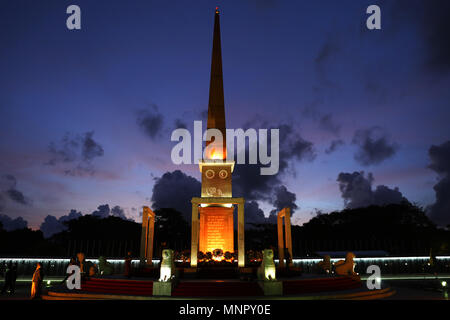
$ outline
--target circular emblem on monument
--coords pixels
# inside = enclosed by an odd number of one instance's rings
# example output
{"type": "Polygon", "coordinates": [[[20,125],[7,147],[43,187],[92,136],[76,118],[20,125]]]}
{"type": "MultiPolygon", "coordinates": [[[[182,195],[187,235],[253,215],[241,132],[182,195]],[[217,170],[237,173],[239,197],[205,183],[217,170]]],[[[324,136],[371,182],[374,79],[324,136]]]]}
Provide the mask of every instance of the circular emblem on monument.
{"type": "Polygon", "coordinates": [[[215,176],[215,174],[214,170],[210,169],[208,169],[205,173],[206,178],[211,179],[215,176]]]}
{"type": "Polygon", "coordinates": [[[228,174],[229,173],[225,170],[220,170],[219,175],[219,177],[223,179],[227,178],[228,174]]]}

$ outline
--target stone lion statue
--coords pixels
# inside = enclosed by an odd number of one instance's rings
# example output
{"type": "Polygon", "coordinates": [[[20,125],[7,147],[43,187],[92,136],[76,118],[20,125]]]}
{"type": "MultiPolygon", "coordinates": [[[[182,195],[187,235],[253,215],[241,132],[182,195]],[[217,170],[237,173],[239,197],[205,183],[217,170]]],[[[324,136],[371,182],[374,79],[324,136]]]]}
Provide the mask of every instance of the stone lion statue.
{"type": "Polygon", "coordinates": [[[162,258],[160,272],[160,281],[169,281],[175,273],[174,256],[174,251],[170,249],[164,249],[162,252],[162,258]]]}
{"type": "Polygon", "coordinates": [[[323,261],[320,261],[317,265],[319,272],[329,274],[331,271],[331,264],[330,257],[329,255],[325,255],[323,258],[323,261]]]}
{"type": "Polygon", "coordinates": [[[334,265],[335,269],[337,275],[357,275],[354,271],[355,264],[354,261],[355,256],[352,252],[348,252],[346,256],[345,260],[341,260],[337,261],[334,265]]]}
{"type": "Polygon", "coordinates": [[[100,274],[103,275],[112,275],[114,271],[114,268],[112,264],[108,262],[107,261],[105,257],[102,256],[98,258],[99,263],[98,268],[100,274]]]}
{"type": "Polygon", "coordinates": [[[276,280],[276,269],[275,264],[273,259],[274,255],[272,249],[265,249],[263,252],[263,257],[262,262],[259,268],[258,269],[258,279],[269,280],[276,280]]]}

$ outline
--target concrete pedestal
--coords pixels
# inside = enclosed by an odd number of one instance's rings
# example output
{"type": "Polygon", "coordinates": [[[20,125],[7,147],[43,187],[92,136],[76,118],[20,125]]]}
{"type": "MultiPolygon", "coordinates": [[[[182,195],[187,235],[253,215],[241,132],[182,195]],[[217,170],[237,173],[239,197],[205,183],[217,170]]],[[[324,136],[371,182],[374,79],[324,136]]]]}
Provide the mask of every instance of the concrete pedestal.
{"type": "Polygon", "coordinates": [[[174,285],[173,281],[169,281],[165,282],[164,282],[157,281],[153,282],[153,296],[171,296],[172,288],[173,290],[174,285]]]}
{"type": "Polygon", "coordinates": [[[263,290],[265,296],[271,296],[282,295],[283,293],[283,285],[282,281],[259,281],[258,283],[263,290]]]}

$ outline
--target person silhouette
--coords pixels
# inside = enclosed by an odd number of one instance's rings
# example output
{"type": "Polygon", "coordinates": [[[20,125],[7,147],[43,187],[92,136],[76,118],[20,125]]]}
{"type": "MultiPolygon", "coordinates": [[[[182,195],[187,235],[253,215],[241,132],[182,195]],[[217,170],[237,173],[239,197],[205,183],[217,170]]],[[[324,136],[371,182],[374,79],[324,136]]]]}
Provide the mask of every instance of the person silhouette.
{"type": "Polygon", "coordinates": [[[12,266],[11,272],[10,285],[10,294],[14,294],[15,292],[15,288],[17,276],[17,263],[14,263],[12,266]]]}
{"type": "Polygon", "coordinates": [[[7,266],[4,275],[5,279],[3,287],[1,291],[1,294],[3,294],[7,292],[9,290],[11,294],[11,282],[13,270],[12,269],[12,262],[10,261],[7,266]]]}
{"type": "Polygon", "coordinates": [[[42,265],[39,261],[36,266],[36,269],[33,275],[32,281],[31,294],[31,299],[37,299],[41,297],[42,289],[42,284],[44,276],[42,269],[42,265]]]}
{"type": "Polygon", "coordinates": [[[127,252],[127,256],[125,258],[125,269],[124,276],[128,278],[131,278],[132,272],[132,252],[127,252]]]}

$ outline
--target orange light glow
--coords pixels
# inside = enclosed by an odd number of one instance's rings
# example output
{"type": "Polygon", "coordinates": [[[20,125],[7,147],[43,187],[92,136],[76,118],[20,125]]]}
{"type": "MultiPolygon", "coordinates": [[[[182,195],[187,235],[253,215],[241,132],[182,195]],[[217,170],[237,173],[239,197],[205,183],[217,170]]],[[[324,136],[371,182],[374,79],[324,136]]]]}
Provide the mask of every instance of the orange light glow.
{"type": "Polygon", "coordinates": [[[218,160],[223,159],[222,154],[220,152],[216,152],[216,149],[212,149],[212,151],[210,157],[210,158],[214,160],[218,160]]]}

